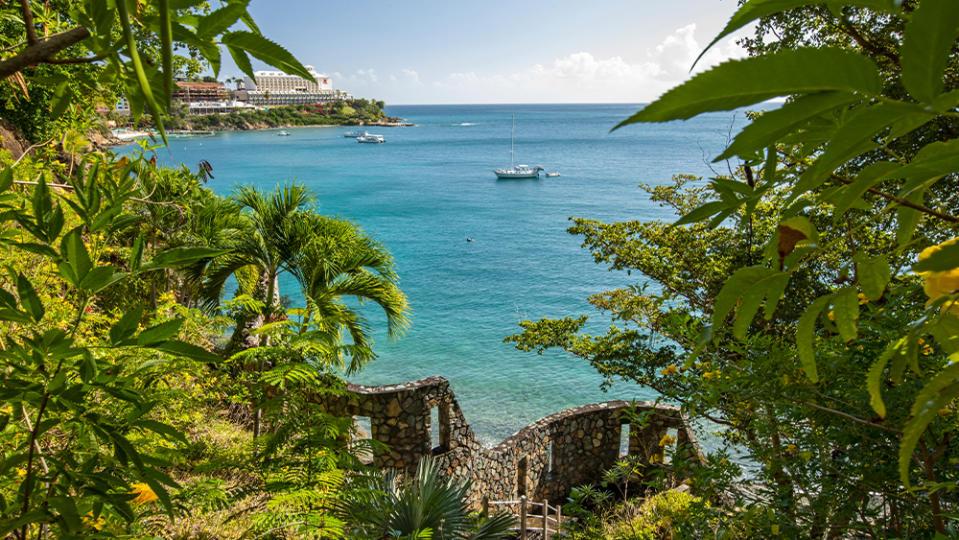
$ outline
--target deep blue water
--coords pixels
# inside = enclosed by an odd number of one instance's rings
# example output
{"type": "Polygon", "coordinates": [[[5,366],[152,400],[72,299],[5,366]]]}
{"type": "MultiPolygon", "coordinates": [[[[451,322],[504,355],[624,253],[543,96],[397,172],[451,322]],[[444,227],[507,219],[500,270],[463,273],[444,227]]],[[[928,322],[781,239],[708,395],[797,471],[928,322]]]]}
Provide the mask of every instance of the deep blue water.
{"type": "MultiPolygon", "coordinates": [[[[162,160],[196,166],[202,159],[212,163],[214,176],[208,186],[225,195],[237,184],[252,184],[265,188],[294,179],[307,185],[319,195],[321,212],[350,218],[393,251],[401,281],[412,307],[412,326],[401,340],[387,341],[383,320],[367,308],[377,329],[376,348],[379,358],[352,380],[367,384],[387,384],[439,374],[450,380],[469,422],[487,444],[495,443],[536,419],[569,407],[610,399],[652,399],[651,390],[619,382],[606,393],[600,390],[601,379],[584,360],[560,352],[522,353],[502,339],[518,331],[517,321],[592,313],[585,298],[604,290],[642,282],[642,276],[608,271],[580,247],[581,240],[566,233],[570,216],[615,220],[675,219],[637,187],[637,183],[666,184],[675,173],[710,175],[706,162],[722,150],[733,122],[737,130],[746,120],[741,113],[713,113],[685,122],[630,126],[610,134],[611,128],[641,107],[635,105],[462,105],[458,106],[392,106],[386,112],[415,122],[415,127],[375,129],[387,138],[387,144],[363,145],[341,135],[350,128],[292,128],[290,137],[278,137],[275,131],[221,133],[212,137],[172,139],[169,150],[158,151],[162,160]],[[491,170],[509,164],[510,117],[516,115],[516,161],[562,173],[557,179],[497,181],[491,170]]],[[[281,283],[281,287],[296,300],[293,283],[281,283]]],[[[600,333],[606,323],[601,319],[592,328],[600,333]]]]}

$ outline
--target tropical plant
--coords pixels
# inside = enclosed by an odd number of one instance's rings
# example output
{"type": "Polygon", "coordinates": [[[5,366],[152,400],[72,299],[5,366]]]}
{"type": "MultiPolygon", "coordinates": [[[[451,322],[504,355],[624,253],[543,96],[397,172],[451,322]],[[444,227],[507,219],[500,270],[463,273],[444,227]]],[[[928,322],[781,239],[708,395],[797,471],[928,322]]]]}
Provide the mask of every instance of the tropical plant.
{"type": "Polygon", "coordinates": [[[956,63],[959,6],[950,1],[806,1],[746,0],[713,43],[761,17],[774,17],[784,10],[815,4],[834,23],[866,16],[895,28],[880,72],[867,41],[825,41],[794,49],[787,43],[770,53],[724,63],[676,87],[619,125],[686,119],[705,112],[731,110],[783,95],[787,103],[754,116],[716,160],[741,159],[736,173],[712,177],[707,186],[688,187],[689,178],[679,178],[674,186],[647,187],[655,200],[684,216],[674,224],[632,222],[613,224],[578,219],[571,232],[583,234],[597,261],[617,269],[638,270],[661,285],[661,291],[635,286],[594,296],[590,301],[622,324],[602,336],[581,335],[586,318],[523,322],[525,333],[510,339],[528,351],[559,346],[586,358],[608,377],[623,376],[647,384],[723,428],[720,434],[746,452],[745,465],[758,465],[752,477],[765,494],[736,499],[775,512],[763,530],[814,537],[853,534],[921,536],[944,532],[959,480],[949,463],[958,458],[955,445],[959,321],[953,307],[957,294],[956,192],[955,131],[957,86],[949,67],[956,63]]]}
{"type": "Polygon", "coordinates": [[[41,175],[39,181],[19,180],[19,171],[9,166],[0,173],[3,243],[21,257],[7,264],[7,279],[0,293],[0,320],[5,328],[0,363],[4,454],[0,474],[7,479],[13,477],[18,489],[7,491],[0,509],[0,533],[23,538],[51,527],[62,537],[101,528],[106,520],[133,521],[138,507],[158,499],[172,513],[172,504],[166,489],[177,484],[159,467],[165,460],[144,450],[137,434],[151,432],[175,442],[183,436],[170,426],[151,417],[150,411],[155,405],[150,384],[152,367],[166,361],[166,354],[210,362],[219,358],[196,345],[175,339],[184,319],[173,319],[150,325],[141,307],[123,313],[103,312],[95,299],[105,291],[139,275],[179,267],[218,253],[206,249],[178,248],[157,253],[151,260],[143,260],[143,237],[138,239],[121,269],[103,260],[97,240],[105,235],[120,234],[134,222],[128,210],[139,173],[153,165],[143,160],[112,163],[101,156],[87,155],[79,172],[53,192],[41,175]],[[24,194],[14,183],[36,185],[24,194]]]}
{"type": "Polygon", "coordinates": [[[420,460],[415,477],[403,482],[395,471],[352,477],[345,500],[340,507],[347,529],[353,538],[379,539],[384,538],[429,538],[436,540],[469,539],[477,540],[506,538],[515,521],[509,514],[501,513],[486,518],[470,513],[468,502],[469,480],[442,479],[434,460],[428,457],[420,460]]]}

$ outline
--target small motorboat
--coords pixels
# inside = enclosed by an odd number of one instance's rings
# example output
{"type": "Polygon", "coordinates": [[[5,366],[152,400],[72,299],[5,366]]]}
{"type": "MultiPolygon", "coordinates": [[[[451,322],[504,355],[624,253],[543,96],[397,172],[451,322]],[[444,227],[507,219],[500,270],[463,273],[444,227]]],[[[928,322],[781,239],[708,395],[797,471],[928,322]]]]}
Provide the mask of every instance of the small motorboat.
{"type": "Polygon", "coordinates": [[[382,135],[374,134],[365,134],[365,135],[357,137],[356,140],[359,143],[375,144],[380,143],[386,143],[385,139],[382,135]]]}
{"type": "Polygon", "coordinates": [[[545,176],[549,178],[555,177],[559,177],[561,173],[557,172],[550,172],[545,174],[545,176]]]}
{"type": "Polygon", "coordinates": [[[276,134],[279,136],[290,136],[290,134],[288,131],[282,130],[276,134]]]}

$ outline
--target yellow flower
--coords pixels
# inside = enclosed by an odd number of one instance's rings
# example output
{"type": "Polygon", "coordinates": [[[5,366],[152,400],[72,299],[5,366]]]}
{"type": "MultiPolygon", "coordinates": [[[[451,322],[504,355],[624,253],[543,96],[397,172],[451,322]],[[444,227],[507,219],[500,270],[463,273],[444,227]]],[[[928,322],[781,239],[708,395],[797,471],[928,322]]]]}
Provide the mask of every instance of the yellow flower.
{"type": "Polygon", "coordinates": [[[714,376],[712,372],[705,372],[704,374],[703,372],[703,377],[707,379],[712,379],[714,376]]]}
{"type": "MultiPolygon", "coordinates": [[[[943,297],[959,291],[959,267],[948,270],[940,271],[917,272],[924,279],[923,288],[929,298],[928,305],[943,297]]],[[[929,247],[920,253],[917,261],[922,261],[929,258],[943,247],[959,243],[959,236],[936,246],[929,247]]],[[[947,309],[959,315],[959,302],[952,301],[943,305],[943,309],[947,309]]]]}
{"type": "Polygon", "coordinates": [[[133,484],[131,494],[137,496],[131,501],[138,505],[148,504],[158,499],[158,497],[151,487],[147,483],[139,483],[133,484]]]}
{"type": "Polygon", "coordinates": [[[920,350],[923,355],[931,355],[934,351],[933,347],[928,344],[924,344],[920,350]]]}
{"type": "Polygon", "coordinates": [[[797,451],[798,447],[794,444],[788,444],[786,447],[786,451],[790,453],[794,453],[797,451]]]}
{"type": "Polygon", "coordinates": [[[859,301],[859,305],[861,305],[865,304],[869,302],[869,300],[861,291],[858,295],[859,301]]]}
{"type": "Polygon", "coordinates": [[[90,527],[98,531],[102,529],[106,522],[104,518],[101,516],[94,517],[91,509],[83,519],[83,523],[85,527],[90,527]]]}
{"type": "Polygon", "coordinates": [[[667,434],[663,436],[659,442],[659,446],[661,447],[665,447],[669,445],[674,443],[676,440],[675,438],[667,434]]]}
{"type": "Polygon", "coordinates": [[[662,369],[660,373],[665,376],[668,376],[673,374],[677,372],[678,370],[677,366],[675,365],[670,365],[663,369],[662,369]]]}
{"type": "Polygon", "coordinates": [[[833,310],[830,310],[828,313],[828,317],[830,321],[834,321],[835,319],[835,314],[833,310]]]}
{"type": "Polygon", "coordinates": [[[947,415],[951,413],[952,411],[952,409],[948,408],[943,408],[938,411],[939,416],[940,415],[947,415]]]}
{"type": "Polygon", "coordinates": [[[17,467],[16,469],[15,467],[16,474],[17,472],[18,479],[22,480],[27,475],[27,471],[25,469],[17,467]]]}

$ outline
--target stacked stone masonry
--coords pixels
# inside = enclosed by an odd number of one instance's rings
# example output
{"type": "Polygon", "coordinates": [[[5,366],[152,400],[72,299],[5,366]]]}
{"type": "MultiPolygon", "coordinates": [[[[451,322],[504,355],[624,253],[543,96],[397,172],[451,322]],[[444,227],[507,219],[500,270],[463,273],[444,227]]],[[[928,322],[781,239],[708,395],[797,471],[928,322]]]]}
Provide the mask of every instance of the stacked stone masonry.
{"type": "Polygon", "coordinates": [[[664,436],[671,435],[678,451],[688,459],[703,460],[702,454],[694,433],[678,407],[650,402],[611,401],[572,408],[546,417],[522,429],[493,448],[486,448],[478,440],[466,420],[446,378],[435,376],[413,382],[384,386],[348,385],[345,395],[323,398],[320,404],[330,413],[342,417],[368,417],[372,439],[386,444],[388,449],[374,455],[374,465],[383,468],[394,468],[407,473],[414,471],[422,457],[433,455],[441,471],[455,478],[472,479],[472,499],[477,500],[485,496],[492,500],[514,500],[524,495],[533,500],[563,501],[574,486],[596,482],[620,459],[621,431],[632,418],[638,425],[629,426],[628,455],[639,457],[645,466],[662,459],[664,436]],[[439,444],[434,448],[431,439],[431,410],[435,406],[439,444]]]}

